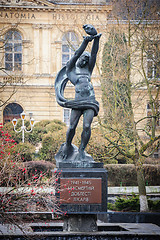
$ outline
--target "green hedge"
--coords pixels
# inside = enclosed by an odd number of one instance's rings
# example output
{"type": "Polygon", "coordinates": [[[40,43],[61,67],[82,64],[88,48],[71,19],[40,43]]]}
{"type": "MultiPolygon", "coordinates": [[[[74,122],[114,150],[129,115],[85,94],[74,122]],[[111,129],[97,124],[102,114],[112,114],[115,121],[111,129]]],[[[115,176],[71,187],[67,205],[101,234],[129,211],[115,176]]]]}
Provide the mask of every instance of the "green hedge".
{"type": "MultiPolygon", "coordinates": [[[[108,172],[108,186],[136,186],[137,184],[137,178],[135,166],[132,164],[107,164],[104,166],[108,172]]],[[[155,186],[159,185],[160,181],[160,165],[156,165],[144,164],[144,173],[146,184],[147,185],[151,186],[155,186]]]]}
{"type": "MultiPolygon", "coordinates": [[[[108,203],[108,209],[115,211],[120,211],[139,212],[140,210],[139,196],[133,194],[132,196],[118,197],[117,198],[115,202],[116,203],[108,203]]],[[[160,212],[160,200],[156,200],[156,201],[148,199],[149,210],[154,212],[160,212]]]]}

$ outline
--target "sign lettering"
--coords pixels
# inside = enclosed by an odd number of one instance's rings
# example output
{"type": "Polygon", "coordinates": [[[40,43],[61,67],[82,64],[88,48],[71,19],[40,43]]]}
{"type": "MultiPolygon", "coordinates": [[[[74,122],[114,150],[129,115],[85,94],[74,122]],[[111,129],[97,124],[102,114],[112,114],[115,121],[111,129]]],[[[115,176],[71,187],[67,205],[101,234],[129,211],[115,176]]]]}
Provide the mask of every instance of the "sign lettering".
{"type": "Polygon", "coordinates": [[[8,18],[15,19],[36,19],[35,15],[34,13],[30,13],[26,12],[28,13],[13,12],[0,12],[0,18],[10,19],[8,18]]]}
{"type": "MultiPolygon", "coordinates": [[[[61,20],[63,21],[68,20],[68,19],[70,15],[70,14],[65,13],[67,14],[62,13],[64,14],[58,13],[53,13],[53,19],[56,20],[61,20]]],[[[86,18],[84,19],[89,20],[95,21],[96,20],[100,20],[98,15],[94,14],[87,14],[86,18]]],[[[80,14],[81,15],[76,14],[74,15],[72,15],[72,19],[75,20],[79,19],[78,18],[82,19],[83,16],[80,14]]]]}
{"type": "Polygon", "coordinates": [[[90,178],[82,179],[76,178],[78,179],[65,178],[61,178],[60,181],[60,202],[64,204],[72,203],[75,204],[101,204],[102,191],[102,187],[101,178],[90,178]]]}

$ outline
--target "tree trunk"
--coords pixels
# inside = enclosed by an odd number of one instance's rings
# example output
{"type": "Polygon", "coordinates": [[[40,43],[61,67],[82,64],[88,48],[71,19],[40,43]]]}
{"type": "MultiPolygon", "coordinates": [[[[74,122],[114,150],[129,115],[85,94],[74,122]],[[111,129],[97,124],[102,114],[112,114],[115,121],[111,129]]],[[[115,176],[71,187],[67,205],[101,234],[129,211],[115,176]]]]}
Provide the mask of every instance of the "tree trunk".
{"type": "Polygon", "coordinates": [[[140,212],[147,212],[149,211],[147,198],[146,194],[145,181],[144,177],[143,168],[142,166],[138,166],[136,167],[137,175],[137,181],[139,190],[139,194],[140,208],[140,212]]]}

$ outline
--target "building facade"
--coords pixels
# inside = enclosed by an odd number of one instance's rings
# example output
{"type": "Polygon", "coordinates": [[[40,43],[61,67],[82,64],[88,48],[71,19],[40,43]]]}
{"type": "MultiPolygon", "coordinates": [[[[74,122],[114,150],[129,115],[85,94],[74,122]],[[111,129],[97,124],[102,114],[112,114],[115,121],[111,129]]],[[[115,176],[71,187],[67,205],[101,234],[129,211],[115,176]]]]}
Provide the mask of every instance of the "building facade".
{"type": "MultiPolygon", "coordinates": [[[[73,54],[76,48],[82,40],[85,33],[82,26],[87,23],[94,25],[98,32],[103,32],[106,27],[107,16],[113,7],[102,0],[97,0],[59,1],[50,1],[40,0],[41,1],[10,0],[6,1],[0,0],[0,30],[1,28],[0,45],[2,50],[0,53],[1,65],[0,77],[1,87],[0,122],[6,122],[11,120],[15,117],[19,117],[22,110],[27,114],[31,113],[36,121],[47,119],[51,120],[58,119],[68,123],[69,110],[61,107],[57,104],[55,96],[54,84],[55,78],[58,72],[66,63],[73,54]]],[[[104,33],[101,41],[96,65],[92,77],[92,82],[95,90],[96,98],[100,104],[100,114],[103,114],[102,108],[101,91],[100,85],[101,63],[103,47],[106,40],[106,34],[104,33]]],[[[74,94],[74,88],[71,84],[67,84],[65,95],[69,98],[73,98],[74,94]]]]}

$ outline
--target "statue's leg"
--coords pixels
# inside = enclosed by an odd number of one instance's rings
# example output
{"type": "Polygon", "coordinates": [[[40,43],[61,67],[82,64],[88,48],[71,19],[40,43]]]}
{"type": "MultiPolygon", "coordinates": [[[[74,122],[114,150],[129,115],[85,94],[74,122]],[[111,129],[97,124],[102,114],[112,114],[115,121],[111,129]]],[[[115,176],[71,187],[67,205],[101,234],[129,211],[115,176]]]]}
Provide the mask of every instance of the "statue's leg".
{"type": "Polygon", "coordinates": [[[79,152],[81,157],[84,158],[85,154],[84,155],[84,151],[87,145],[91,135],[91,125],[94,115],[94,111],[91,109],[87,109],[89,110],[85,110],[83,114],[83,131],[81,135],[81,143],[79,148],[79,152]]]}
{"type": "Polygon", "coordinates": [[[76,128],[79,121],[81,114],[82,116],[82,111],[78,110],[72,110],[71,112],[70,121],[70,125],[67,131],[66,138],[66,145],[69,146],[71,145],[73,137],[74,137],[76,128]]]}
{"type": "Polygon", "coordinates": [[[66,136],[66,142],[64,146],[63,147],[62,156],[63,160],[66,160],[69,155],[70,154],[71,154],[73,150],[73,146],[71,145],[73,137],[74,137],[76,128],[80,117],[82,114],[82,112],[78,110],[72,110],[71,113],[70,121],[70,125],[67,131],[66,136]]]}

